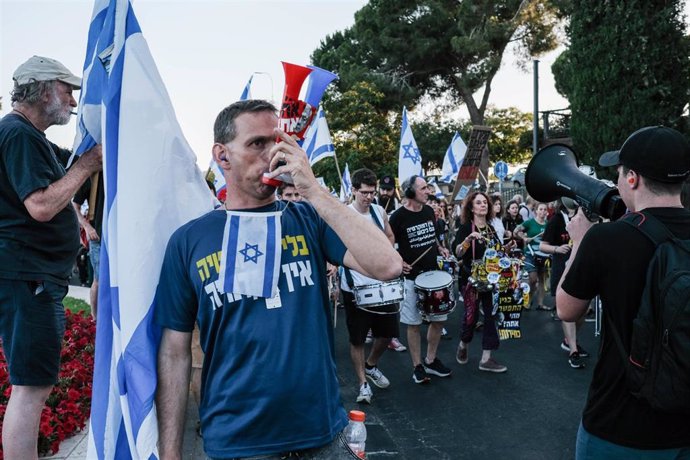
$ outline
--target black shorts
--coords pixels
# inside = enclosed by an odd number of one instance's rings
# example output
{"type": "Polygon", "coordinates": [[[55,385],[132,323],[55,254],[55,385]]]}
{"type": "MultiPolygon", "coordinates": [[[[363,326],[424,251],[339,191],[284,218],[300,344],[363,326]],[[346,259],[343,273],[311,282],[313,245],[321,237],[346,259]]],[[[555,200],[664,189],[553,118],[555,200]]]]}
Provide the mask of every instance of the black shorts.
{"type": "MultiPolygon", "coordinates": [[[[351,345],[364,345],[368,330],[371,329],[374,337],[379,338],[391,338],[399,336],[399,313],[393,314],[378,314],[365,311],[356,306],[354,295],[350,292],[343,290],[342,291],[346,314],[346,321],[351,345]]],[[[398,311],[398,304],[394,304],[389,306],[375,307],[384,311],[398,311]]]]}
{"type": "Polygon", "coordinates": [[[10,376],[10,381],[12,385],[47,386],[56,384],[59,370],[62,342],[65,330],[65,315],[62,301],[68,291],[68,287],[46,281],[42,282],[0,279],[0,334],[10,376]]]}

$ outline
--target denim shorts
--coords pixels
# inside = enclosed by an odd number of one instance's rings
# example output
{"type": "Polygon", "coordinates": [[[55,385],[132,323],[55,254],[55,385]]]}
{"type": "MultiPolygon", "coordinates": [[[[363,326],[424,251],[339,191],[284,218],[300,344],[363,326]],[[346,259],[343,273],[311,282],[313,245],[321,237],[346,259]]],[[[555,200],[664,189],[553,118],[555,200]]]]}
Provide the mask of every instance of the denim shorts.
{"type": "Polygon", "coordinates": [[[47,281],[29,281],[0,279],[0,335],[9,371],[11,385],[48,386],[57,384],[62,343],[65,330],[65,315],[62,301],[68,291],[67,287],[47,281]]]}
{"type": "MultiPolygon", "coordinates": [[[[354,460],[360,458],[348,447],[343,434],[341,431],[332,442],[324,446],[299,451],[276,454],[263,455],[231,459],[226,460],[271,460],[294,459],[317,460],[354,460]]],[[[220,459],[213,459],[209,458],[208,460],[222,460],[220,459]]]]}
{"type": "Polygon", "coordinates": [[[100,255],[101,244],[101,240],[97,241],[89,241],[89,257],[93,270],[93,279],[98,281],[99,277],[100,255]]]}

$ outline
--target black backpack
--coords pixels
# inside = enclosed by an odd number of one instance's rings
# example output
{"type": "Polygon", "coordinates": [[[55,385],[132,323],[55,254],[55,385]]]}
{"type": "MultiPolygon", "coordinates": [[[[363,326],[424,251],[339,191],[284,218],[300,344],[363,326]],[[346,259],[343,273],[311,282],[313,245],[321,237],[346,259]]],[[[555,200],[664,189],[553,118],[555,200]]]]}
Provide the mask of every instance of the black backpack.
{"type": "Polygon", "coordinates": [[[620,335],[611,322],[613,336],[625,362],[627,382],[633,395],[645,401],[655,410],[670,413],[690,414],[690,240],[679,240],[657,219],[649,214],[631,213],[620,220],[635,227],[651,240],[656,248],[648,268],[645,284],[637,316],[634,320],[629,355],[623,344],[620,335]]]}

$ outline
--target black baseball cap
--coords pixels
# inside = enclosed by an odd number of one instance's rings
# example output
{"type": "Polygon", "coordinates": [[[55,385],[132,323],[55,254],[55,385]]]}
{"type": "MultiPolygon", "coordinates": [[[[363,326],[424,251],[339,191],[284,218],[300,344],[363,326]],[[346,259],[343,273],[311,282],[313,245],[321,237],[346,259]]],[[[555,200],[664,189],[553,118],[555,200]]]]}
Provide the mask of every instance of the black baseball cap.
{"type": "Polygon", "coordinates": [[[654,126],[640,129],[629,136],[619,150],[604,153],[599,160],[599,164],[605,167],[623,165],[643,176],[663,183],[680,183],[690,176],[690,143],[684,135],[674,129],[662,126],[654,126]]]}
{"type": "Polygon", "coordinates": [[[393,190],[395,187],[395,179],[391,176],[387,175],[382,177],[379,182],[379,187],[380,189],[389,190],[393,190]]]}

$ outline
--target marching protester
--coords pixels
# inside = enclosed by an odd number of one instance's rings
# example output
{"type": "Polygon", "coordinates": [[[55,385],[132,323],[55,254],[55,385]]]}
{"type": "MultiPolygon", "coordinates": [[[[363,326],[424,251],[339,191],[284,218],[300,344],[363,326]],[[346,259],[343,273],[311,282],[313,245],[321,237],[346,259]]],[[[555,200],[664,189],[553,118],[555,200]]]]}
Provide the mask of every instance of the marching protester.
{"type": "Polygon", "coordinates": [[[278,199],[285,201],[292,202],[296,202],[301,201],[301,196],[293,184],[284,183],[277,188],[276,192],[278,199]]]}
{"type": "MultiPolygon", "coordinates": [[[[592,380],[577,436],[576,459],[690,458],[690,426],[688,422],[687,373],[687,352],[674,355],[667,355],[668,359],[685,359],[685,364],[674,362],[675,372],[663,367],[665,380],[659,380],[657,390],[650,395],[645,388],[640,389],[639,398],[634,395],[630,380],[634,372],[645,365],[637,354],[649,340],[661,342],[662,338],[654,333],[640,341],[639,332],[649,317],[640,317],[645,306],[658,310],[657,316],[668,314],[666,309],[672,300],[686,306],[687,292],[675,291],[660,302],[657,292],[665,277],[657,278],[661,273],[656,265],[649,265],[661,242],[669,242],[671,236],[684,240],[690,239],[690,212],[682,208],[680,197],[682,181],[690,175],[690,144],[682,134],[670,128],[658,126],[643,128],[631,134],[619,150],[603,154],[599,161],[602,166],[615,166],[618,172],[617,187],[623,201],[631,213],[615,222],[593,225],[580,210],[566,227],[573,242],[570,258],[557,292],[558,315],[565,321],[578,321],[585,313],[592,298],[599,295],[602,303],[603,324],[599,358],[592,380]],[[654,407],[654,398],[671,397],[673,408],[654,407]],[[685,413],[676,413],[673,409],[683,405],[685,413]]],[[[672,346],[690,341],[686,329],[677,329],[662,339],[672,346]]],[[[665,249],[678,251],[679,260],[687,260],[688,254],[676,243],[665,249]]],[[[661,372],[662,367],[647,372],[661,372]]]]}
{"type": "MultiPolygon", "coordinates": [[[[359,386],[356,402],[370,403],[373,393],[366,380],[367,378],[379,388],[387,388],[391,383],[378,368],[378,362],[393,338],[399,336],[399,306],[397,302],[369,307],[367,303],[360,306],[352,291],[357,287],[366,286],[374,290],[377,285],[382,289],[382,282],[364,275],[356,271],[345,268],[341,283],[350,343],[350,353],[359,386]],[[374,339],[369,355],[365,360],[364,342],[370,329],[374,339]]],[[[351,177],[354,201],[348,206],[373,223],[383,231],[390,242],[391,247],[394,243],[394,237],[387,216],[382,207],[372,203],[376,189],[376,177],[372,170],[364,168],[354,172],[351,177]]]]}
{"type": "Polygon", "coordinates": [[[341,433],[348,421],[341,403],[334,359],[333,338],[326,278],[326,259],[379,280],[399,277],[403,264],[381,229],[338,202],[315,179],[305,153],[289,135],[279,129],[275,106],[263,100],[248,100],[232,104],[221,111],[214,125],[213,157],[223,171],[229,189],[224,210],[213,211],[180,227],[171,237],[162,266],[156,297],[154,321],[163,328],[158,358],[157,409],[161,458],[181,458],[186,401],[189,393],[190,339],[195,320],[199,324],[201,345],[205,354],[200,413],[205,453],[211,458],[240,458],[260,456],[267,458],[306,457],[317,459],[357,458],[345,444],[341,433]],[[275,189],[261,181],[265,172],[269,179],[290,173],[298,192],[307,201],[286,203],[276,200],[275,189]],[[260,252],[250,236],[259,231],[281,241],[260,252]],[[226,266],[199,270],[196,261],[212,259],[222,250],[226,266]],[[237,226],[238,231],[224,236],[225,224],[237,226]]]}
{"type": "Polygon", "coordinates": [[[429,318],[430,322],[427,332],[427,352],[423,362],[421,355],[421,341],[420,326],[424,320],[417,306],[417,296],[415,290],[415,278],[423,272],[438,269],[437,256],[449,257],[448,251],[440,245],[436,232],[434,211],[427,205],[428,185],[423,177],[414,175],[402,183],[406,202],[390,217],[390,224],[393,231],[399,252],[403,259],[404,288],[405,292],[404,299],[401,305],[400,322],[407,325],[407,339],[413,366],[413,381],[418,384],[430,381],[429,373],[443,378],[450,376],[452,371],[444,365],[437,356],[437,352],[444,324],[448,315],[435,315],[429,318]]]}
{"type": "Polygon", "coordinates": [[[503,212],[503,202],[501,197],[499,194],[491,195],[491,202],[493,217],[490,222],[491,226],[495,229],[497,235],[500,243],[503,244],[505,236],[506,230],[503,224],[502,218],[504,213],[503,212]]]}
{"type": "MultiPolygon", "coordinates": [[[[558,201],[555,214],[547,223],[542,240],[539,247],[540,251],[551,255],[550,294],[555,297],[558,284],[570,255],[571,248],[570,243],[570,236],[567,231],[566,227],[577,211],[577,204],[571,199],[567,197],[561,197],[558,201]]],[[[584,316],[575,323],[562,320],[562,326],[564,337],[561,348],[569,353],[568,363],[571,367],[576,369],[585,368],[584,358],[590,357],[588,353],[577,343],[577,330],[580,329],[585,320],[584,316]]]]}
{"type": "MultiPolygon", "coordinates": [[[[537,203],[535,209],[535,213],[534,217],[522,223],[515,231],[524,241],[525,267],[529,274],[530,292],[536,292],[535,296],[537,304],[536,310],[550,311],[552,309],[544,305],[545,289],[545,281],[548,268],[547,265],[548,255],[539,250],[539,246],[543,236],[546,226],[546,220],[547,208],[545,203],[537,203]]],[[[523,307],[529,309],[528,304],[523,307]]]]}
{"type": "Polygon", "coordinates": [[[487,249],[496,249],[502,247],[496,232],[489,222],[493,219],[493,208],[490,204],[490,199],[484,192],[476,191],[471,193],[465,198],[461,213],[461,224],[454,240],[456,257],[461,260],[460,285],[464,301],[465,311],[462,320],[461,336],[456,355],[457,362],[461,364],[467,364],[469,344],[473,338],[480,308],[484,317],[484,327],[482,335],[482,355],[479,365],[479,370],[496,373],[502,373],[507,371],[507,367],[497,362],[492,356],[492,351],[497,350],[499,346],[498,332],[494,315],[494,305],[492,292],[479,290],[473,286],[469,280],[473,262],[482,259],[487,249]]]}
{"type": "Polygon", "coordinates": [[[504,237],[506,243],[515,242],[515,246],[520,249],[523,248],[524,244],[523,240],[517,235],[515,231],[518,226],[523,223],[522,217],[519,213],[519,204],[515,201],[512,200],[508,202],[502,221],[505,230],[504,237]]]}
{"type": "Polygon", "coordinates": [[[45,57],[34,56],[17,68],[13,75],[14,85],[11,97],[13,110],[0,121],[0,226],[0,337],[7,362],[12,390],[3,420],[2,444],[4,457],[10,459],[36,458],[40,417],[45,403],[58,378],[62,343],[66,321],[62,301],[68,291],[68,282],[80,246],[78,221],[70,199],[91,174],[102,168],[101,146],[96,146],[87,152],[66,172],[64,166],[71,153],[48,141],[44,131],[51,126],[68,124],[73,109],[77,106],[72,92],[80,87],[82,81],[58,61],[45,57]]]}
{"type": "Polygon", "coordinates": [[[382,177],[379,183],[379,195],[375,204],[382,206],[388,215],[392,214],[397,209],[401,206],[396,195],[395,184],[395,179],[391,176],[386,175],[382,177]]]}

